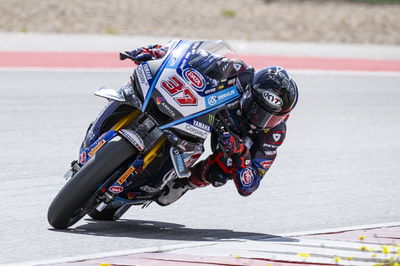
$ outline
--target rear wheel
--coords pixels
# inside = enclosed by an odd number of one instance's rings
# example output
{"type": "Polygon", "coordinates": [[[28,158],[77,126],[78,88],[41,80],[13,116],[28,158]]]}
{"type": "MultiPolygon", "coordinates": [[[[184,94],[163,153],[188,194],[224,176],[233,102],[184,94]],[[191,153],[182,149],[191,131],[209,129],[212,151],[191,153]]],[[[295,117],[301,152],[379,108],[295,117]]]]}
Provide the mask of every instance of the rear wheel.
{"type": "Polygon", "coordinates": [[[103,220],[114,221],[120,218],[120,217],[132,206],[127,204],[120,207],[114,207],[106,208],[102,211],[100,212],[95,209],[93,209],[89,212],[89,216],[96,220],[103,220]]]}
{"type": "Polygon", "coordinates": [[[130,143],[120,136],[116,136],[102,148],[69,180],[54,199],[48,210],[48,220],[50,225],[57,229],[65,229],[74,224],[78,221],[86,214],[97,204],[96,197],[98,188],[122,163],[135,154],[135,149],[130,143]]]}

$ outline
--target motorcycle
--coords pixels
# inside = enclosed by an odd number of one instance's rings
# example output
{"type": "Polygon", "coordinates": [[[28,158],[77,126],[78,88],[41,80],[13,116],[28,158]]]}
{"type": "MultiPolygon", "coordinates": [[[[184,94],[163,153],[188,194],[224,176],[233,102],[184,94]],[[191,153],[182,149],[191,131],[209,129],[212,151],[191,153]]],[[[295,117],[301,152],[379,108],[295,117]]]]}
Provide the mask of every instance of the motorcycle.
{"type": "MultiPolygon", "coordinates": [[[[196,162],[204,151],[204,141],[212,131],[224,131],[224,123],[218,114],[241,96],[235,78],[223,79],[210,78],[199,68],[194,55],[206,51],[217,54],[234,52],[224,41],[195,41],[175,40],[167,44],[168,50],[165,56],[159,59],[142,62],[135,68],[129,82],[118,90],[102,88],[96,91],[95,95],[108,99],[108,103],[100,114],[90,125],[81,146],[78,159],[71,163],[71,167],[65,176],[68,181],[54,199],[48,209],[48,223],[56,229],[64,229],[73,225],[87,214],[94,219],[105,220],[117,220],[133,205],[145,207],[154,202],[164,193],[168,182],[176,178],[186,178],[190,176],[190,169],[196,162]],[[160,176],[163,169],[169,167],[173,169],[160,176]]],[[[120,53],[120,59],[132,59],[128,53],[120,53]]]]}

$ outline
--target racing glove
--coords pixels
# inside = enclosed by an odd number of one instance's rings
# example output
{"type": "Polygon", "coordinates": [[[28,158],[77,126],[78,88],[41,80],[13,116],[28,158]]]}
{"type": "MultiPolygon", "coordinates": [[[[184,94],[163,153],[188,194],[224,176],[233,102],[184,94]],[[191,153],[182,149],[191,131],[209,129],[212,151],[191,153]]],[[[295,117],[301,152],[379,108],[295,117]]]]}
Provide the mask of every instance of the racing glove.
{"type": "Polygon", "coordinates": [[[238,136],[229,133],[225,133],[219,136],[219,145],[222,152],[229,157],[225,158],[221,156],[216,160],[219,167],[225,174],[225,177],[233,180],[238,191],[240,195],[244,196],[248,196],[258,188],[261,178],[257,172],[252,166],[251,155],[247,147],[243,144],[238,136]]]}
{"type": "Polygon", "coordinates": [[[225,132],[219,136],[218,143],[220,149],[222,153],[228,157],[229,157],[234,154],[241,153],[242,153],[245,148],[244,144],[243,144],[238,136],[234,134],[232,134],[228,132],[225,132]]]}
{"type": "Polygon", "coordinates": [[[131,51],[127,51],[126,54],[130,56],[128,57],[133,60],[136,64],[140,64],[142,62],[161,58],[162,57],[166,54],[166,49],[164,48],[160,45],[150,45],[152,46],[142,47],[131,51]]]}

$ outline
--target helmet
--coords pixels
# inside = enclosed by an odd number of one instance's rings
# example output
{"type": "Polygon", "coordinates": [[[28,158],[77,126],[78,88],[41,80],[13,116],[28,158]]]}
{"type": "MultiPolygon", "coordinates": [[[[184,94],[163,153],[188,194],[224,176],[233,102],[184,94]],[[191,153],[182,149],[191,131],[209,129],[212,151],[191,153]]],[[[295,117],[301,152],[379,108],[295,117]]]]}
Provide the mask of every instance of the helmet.
{"type": "Polygon", "coordinates": [[[244,95],[241,104],[246,121],[253,129],[269,129],[278,125],[291,111],[296,105],[298,97],[298,90],[296,84],[282,67],[272,66],[258,71],[255,75],[252,84],[249,85],[248,93],[244,95]]]}

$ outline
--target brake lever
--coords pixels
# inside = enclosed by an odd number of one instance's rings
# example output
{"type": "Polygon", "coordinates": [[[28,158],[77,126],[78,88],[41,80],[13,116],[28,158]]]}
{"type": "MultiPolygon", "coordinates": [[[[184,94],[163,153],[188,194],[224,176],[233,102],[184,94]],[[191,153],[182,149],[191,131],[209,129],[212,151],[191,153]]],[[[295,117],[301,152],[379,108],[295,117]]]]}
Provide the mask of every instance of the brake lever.
{"type": "Polygon", "coordinates": [[[127,53],[127,52],[124,53],[120,53],[119,55],[119,59],[122,61],[126,59],[131,59],[133,61],[135,60],[128,54],[127,53]]]}

